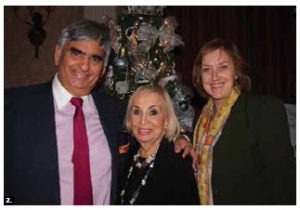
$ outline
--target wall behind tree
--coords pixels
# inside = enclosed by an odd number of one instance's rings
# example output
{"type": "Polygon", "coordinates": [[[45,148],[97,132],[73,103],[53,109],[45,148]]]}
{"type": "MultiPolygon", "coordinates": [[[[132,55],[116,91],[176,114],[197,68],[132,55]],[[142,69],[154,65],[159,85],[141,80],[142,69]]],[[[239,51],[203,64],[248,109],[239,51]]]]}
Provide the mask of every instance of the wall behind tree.
{"type": "MultiPolygon", "coordinates": [[[[292,6],[166,6],[165,15],[170,16],[175,16],[178,22],[178,33],[182,36],[185,46],[176,49],[176,70],[181,73],[183,84],[191,86],[191,73],[194,59],[200,47],[207,41],[214,38],[224,38],[233,40],[239,47],[249,66],[249,73],[252,79],[253,92],[273,95],[288,103],[296,103],[296,7],[292,6]]],[[[117,16],[124,7],[112,6],[91,6],[87,7],[75,6],[56,6],[47,23],[43,26],[47,34],[45,41],[39,49],[39,59],[34,58],[34,46],[30,44],[27,34],[30,27],[17,19],[14,14],[12,6],[4,6],[4,87],[11,87],[42,82],[50,79],[56,70],[53,61],[53,51],[58,34],[63,26],[83,17],[98,20],[102,15],[106,15],[116,20],[117,16]]]]}

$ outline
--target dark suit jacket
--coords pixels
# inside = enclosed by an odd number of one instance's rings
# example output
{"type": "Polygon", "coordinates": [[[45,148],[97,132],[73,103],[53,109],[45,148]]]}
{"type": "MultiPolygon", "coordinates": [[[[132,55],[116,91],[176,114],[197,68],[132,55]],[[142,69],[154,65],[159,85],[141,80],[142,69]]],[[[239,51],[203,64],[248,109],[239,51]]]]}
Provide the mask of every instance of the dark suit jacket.
{"type": "Polygon", "coordinates": [[[241,95],[232,108],[231,113],[223,129],[222,133],[213,150],[212,184],[214,204],[246,205],[277,204],[296,204],[296,181],[295,160],[289,138],[289,129],[285,110],[282,103],[278,100],[272,97],[247,95],[241,95]]]}
{"type": "MultiPolygon", "coordinates": [[[[169,143],[166,139],[162,140],[162,141],[155,160],[154,167],[150,173],[147,181],[145,186],[141,188],[140,193],[136,200],[135,205],[199,205],[199,201],[198,192],[192,167],[192,162],[190,157],[182,158],[180,154],[176,154],[174,150],[174,143],[169,143]]],[[[131,147],[132,150],[130,155],[132,160],[133,155],[136,154],[138,147],[135,148],[131,147]]],[[[138,187],[141,180],[135,180],[134,182],[138,184],[138,187]]],[[[127,168],[126,173],[125,179],[127,176],[128,170],[127,168]]],[[[137,189],[134,186],[133,192],[137,189]]]]}
{"type": "MultiPolygon", "coordinates": [[[[4,191],[5,196],[14,196],[14,204],[60,204],[60,193],[59,182],[58,163],[54,113],[54,104],[52,90],[52,82],[42,84],[12,89],[5,91],[5,117],[4,126],[5,130],[4,157],[4,191]]],[[[126,139],[122,139],[122,123],[126,106],[118,100],[96,89],[92,94],[94,99],[105,134],[107,138],[112,158],[112,175],[111,198],[111,203],[114,204],[116,200],[117,190],[117,176],[121,159],[118,153],[119,145],[126,144],[126,139]]]]}

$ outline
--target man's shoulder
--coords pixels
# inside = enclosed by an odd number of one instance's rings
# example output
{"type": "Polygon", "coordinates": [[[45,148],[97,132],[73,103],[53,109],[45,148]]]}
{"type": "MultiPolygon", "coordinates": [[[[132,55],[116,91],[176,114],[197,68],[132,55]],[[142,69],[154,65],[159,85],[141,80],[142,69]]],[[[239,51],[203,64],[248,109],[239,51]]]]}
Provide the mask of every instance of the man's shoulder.
{"type": "Polygon", "coordinates": [[[119,123],[117,124],[122,124],[126,110],[127,106],[127,102],[119,100],[118,98],[114,97],[102,90],[93,90],[92,94],[95,104],[98,110],[98,111],[102,117],[102,120],[106,122],[112,122],[112,124],[119,123]]]}
{"type": "Polygon", "coordinates": [[[48,90],[51,88],[51,82],[46,82],[42,83],[29,85],[20,86],[16,87],[7,88],[3,91],[7,94],[20,94],[18,95],[27,94],[48,90]]]}
{"type": "Polygon", "coordinates": [[[20,99],[25,98],[29,99],[29,98],[37,96],[38,94],[42,94],[48,91],[51,91],[51,81],[49,82],[48,80],[48,82],[30,85],[21,86],[15,87],[7,88],[4,90],[4,94],[5,98],[18,98],[20,99]]]}
{"type": "Polygon", "coordinates": [[[95,100],[100,102],[102,104],[108,108],[108,107],[112,107],[117,108],[115,107],[125,108],[127,105],[127,101],[120,100],[120,99],[116,97],[109,94],[102,89],[97,89],[93,91],[92,94],[95,100]]]}

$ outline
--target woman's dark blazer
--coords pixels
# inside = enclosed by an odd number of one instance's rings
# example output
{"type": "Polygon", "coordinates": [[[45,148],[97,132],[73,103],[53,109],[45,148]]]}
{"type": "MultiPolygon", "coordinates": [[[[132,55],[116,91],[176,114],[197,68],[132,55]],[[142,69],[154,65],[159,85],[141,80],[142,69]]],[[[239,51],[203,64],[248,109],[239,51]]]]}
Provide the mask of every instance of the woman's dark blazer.
{"type": "Polygon", "coordinates": [[[257,205],[265,204],[269,205],[278,204],[296,204],[296,181],[295,160],[289,137],[289,129],[285,110],[283,104],[278,100],[272,97],[248,95],[243,94],[238,99],[232,108],[230,115],[222,131],[222,133],[213,150],[212,186],[214,203],[222,205],[226,204],[233,205],[257,205]]]}
{"type": "MultiPolygon", "coordinates": [[[[162,141],[155,160],[154,167],[151,172],[147,181],[146,185],[141,189],[140,194],[134,204],[139,205],[199,205],[199,201],[198,194],[194,173],[192,167],[192,162],[190,157],[182,158],[181,154],[176,154],[174,150],[174,144],[168,142],[165,138],[162,141]]],[[[131,151],[131,158],[136,153],[138,145],[131,151]]]]}
{"type": "MultiPolygon", "coordinates": [[[[59,182],[58,163],[54,113],[54,104],[52,92],[52,81],[43,84],[11,89],[5,91],[5,106],[4,110],[5,114],[4,127],[4,195],[14,197],[14,204],[40,204],[38,205],[60,204],[60,193],[59,182]]],[[[123,163],[126,163],[126,155],[119,155],[119,146],[127,143],[122,137],[122,124],[126,105],[99,90],[94,90],[92,93],[105,134],[107,138],[112,158],[112,163],[111,203],[115,204],[116,200],[118,183],[117,179],[118,175],[119,167],[123,167],[123,163]]]]}

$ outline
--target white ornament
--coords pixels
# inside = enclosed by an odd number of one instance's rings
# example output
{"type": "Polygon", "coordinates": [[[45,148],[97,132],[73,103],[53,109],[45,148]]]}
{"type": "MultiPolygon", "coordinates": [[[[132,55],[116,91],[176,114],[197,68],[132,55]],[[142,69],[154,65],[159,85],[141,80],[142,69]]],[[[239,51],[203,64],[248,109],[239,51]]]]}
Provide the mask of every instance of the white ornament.
{"type": "Polygon", "coordinates": [[[129,86],[127,81],[119,81],[117,82],[115,87],[118,94],[124,94],[128,92],[128,90],[129,86]]]}

